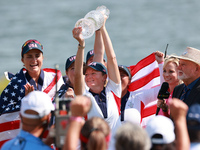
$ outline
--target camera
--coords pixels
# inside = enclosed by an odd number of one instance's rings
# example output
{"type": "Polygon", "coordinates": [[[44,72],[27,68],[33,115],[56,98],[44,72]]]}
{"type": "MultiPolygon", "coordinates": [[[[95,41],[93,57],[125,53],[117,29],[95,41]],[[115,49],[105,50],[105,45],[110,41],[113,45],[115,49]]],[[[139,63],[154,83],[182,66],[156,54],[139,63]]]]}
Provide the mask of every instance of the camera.
{"type": "Polygon", "coordinates": [[[65,142],[65,138],[67,130],[67,125],[71,115],[70,108],[70,102],[74,99],[72,98],[66,98],[62,99],[59,99],[57,103],[58,104],[56,109],[54,113],[55,113],[55,138],[56,136],[55,140],[55,144],[57,148],[62,148],[62,146],[63,146],[65,142]]]}

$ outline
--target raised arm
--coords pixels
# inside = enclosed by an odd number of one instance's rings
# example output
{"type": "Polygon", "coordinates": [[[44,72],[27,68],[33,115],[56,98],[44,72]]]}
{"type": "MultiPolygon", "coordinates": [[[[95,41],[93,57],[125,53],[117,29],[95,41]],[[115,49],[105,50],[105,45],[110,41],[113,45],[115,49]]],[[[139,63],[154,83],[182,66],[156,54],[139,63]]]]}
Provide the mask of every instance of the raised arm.
{"type": "Polygon", "coordinates": [[[104,47],[103,40],[100,30],[96,30],[98,31],[95,31],[95,37],[94,50],[94,54],[93,61],[95,62],[99,62],[103,64],[105,63],[103,62],[104,56],[104,47]]]}
{"type": "Polygon", "coordinates": [[[68,129],[66,133],[65,143],[63,147],[63,150],[77,150],[77,148],[79,141],[80,132],[82,127],[84,123],[83,119],[82,118],[87,114],[90,109],[91,105],[91,101],[89,97],[83,96],[76,96],[76,98],[72,101],[70,106],[72,118],[71,116],[69,124],[68,127],[68,129]]]}
{"type": "Polygon", "coordinates": [[[82,31],[82,27],[76,27],[72,30],[73,36],[79,43],[77,52],[76,56],[75,65],[75,70],[74,87],[74,91],[75,95],[82,95],[84,91],[85,85],[83,73],[83,69],[84,55],[85,42],[83,38],[82,37],[81,33],[82,31]]]}
{"type": "Polygon", "coordinates": [[[186,117],[188,109],[188,106],[182,101],[178,99],[174,98],[169,102],[171,116],[175,125],[176,143],[176,150],[189,150],[190,148],[190,142],[187,127],[186,121],[186,117]]]}
{"type": "Polygon", "coordinates": [[[106,19],[107,19],[105,15],[105,20],[103,25],[100,29],[104,43],[106,55],[107,57],[107,63],[108,77],[114,82],[118,84],[120,83],[120,75],[117,62],[115,53],[113,48],[112,43],[105,26],[106,19]]]}

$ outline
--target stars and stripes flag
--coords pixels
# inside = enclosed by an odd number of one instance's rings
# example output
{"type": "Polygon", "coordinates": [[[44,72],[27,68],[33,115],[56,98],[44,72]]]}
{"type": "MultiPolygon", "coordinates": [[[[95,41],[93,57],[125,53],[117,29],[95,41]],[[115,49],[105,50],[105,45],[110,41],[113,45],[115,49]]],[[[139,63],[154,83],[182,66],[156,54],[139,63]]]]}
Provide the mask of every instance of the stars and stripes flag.
{"type": "MultiPolygon", "coordinates": [[[[149,89],[158,86],[160,86],[163,79],[163,78],[160,74],[159,66],[155,58],[155,54],[153,53],[141,60],[135,65],[130,66],[131,74],[132,76],[131,83],[129,86],[128,90],[131,91],[137,91],[145,89],[149,89]]],[[[145,106],[144,105],[141,101],[141,108],[141,126],[145,127],[147,122],[151,117],[155,115],[157,107],[156,105],[157,101],[157,99],[155,99],[154,101],[145,106]]],[[[163,65],[160,65],[160,69],[162,66],[163,65]]]]}
{"type": "MultiPolygon", "coordinates": [[[[24,86],[27,82],[25,78],[25,74],[26,70],[24,68],[18,73],[12,77],[12,79],[7,86],[3,91],[0,98],[0,147],[7,141],[13,138],[19,133],[20,123],[19,113],[21,104],[21,100],[25,95],[25,90],[24,86]]],[[[57,72],[57,81],[56,78],[56,71],[55,69],[45,68],[44,70],[43,68],[44,74],[44,79],[43,84],[42,91],[46,93],[53,99],[56,89],[56,80],[57,82],[57,88],[59,89],[62,84],[64,84],[61,73],[58,69],[57,72]]]]}

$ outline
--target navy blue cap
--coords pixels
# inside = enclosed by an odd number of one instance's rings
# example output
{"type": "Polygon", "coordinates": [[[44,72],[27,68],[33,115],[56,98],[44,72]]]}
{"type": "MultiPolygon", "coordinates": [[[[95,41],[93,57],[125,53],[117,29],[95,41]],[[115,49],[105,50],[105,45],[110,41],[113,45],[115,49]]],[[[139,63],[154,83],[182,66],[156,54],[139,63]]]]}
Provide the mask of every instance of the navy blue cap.
{"type": "Polygon", "coordinates": [[[197,104],[194,104],[190,106],[186,117],[187,119],[187,123],[188,129],[196,129],[200,130],[200,104],[196,103],[197,104]],[[190,123],[190,121],[195,121],[192,123],[190,123]],[[197,123],[194,123],[195,122],[197,123]]]}
{"type": "Polygon", "coordinates": [[[75,60],[76,59],[76,55],[72,55],[74,56],[70,56],[66,61],[65,69],[66,71],[75,60]]]}
{"type": "Polygon", "coordinates": [[[88,60],[93,56],[94,56],[94,50],[93,49],[89,51],[88,52],[86,56],[86,64],[88,60]]]}
{"type": "Polygon", "coordinates": [[[21,56],[23,57],[23,55],[27,53],[29,51],[33,49],[35,49],[40,50],[43,54],[43,48],[42,44],[38,41],[34,39],[29,39],[31,40],[26,41],[22,46],[21,56]]]}
{"type": "Polygon", "coordinates": [[[118,65],[119,69],[125,71],[126,73],[129,77],[130,80],[132,76],[131,75],[130,71],[127,66],[122,65],[118,65]]]}
{"type": "Polygon", "coordinates": [[[98,71],[100,71],[105,74],[107,74],[107,68],[101,63],[97,62],[93,62],[91,63],[87,66],[84,67],[84,75],[88,67],[89,68],[90,67],[98,71]]]}

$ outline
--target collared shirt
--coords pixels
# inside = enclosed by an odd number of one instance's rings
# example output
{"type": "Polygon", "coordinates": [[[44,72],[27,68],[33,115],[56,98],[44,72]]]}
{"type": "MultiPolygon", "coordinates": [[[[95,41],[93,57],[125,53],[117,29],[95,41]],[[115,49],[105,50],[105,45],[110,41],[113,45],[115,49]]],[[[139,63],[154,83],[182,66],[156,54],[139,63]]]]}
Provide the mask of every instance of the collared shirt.
{"type": "Polygon", "coordinates": [[[126,104],[126,103],[128,100],[130,94],[129,90],[121,99],[121,121],[124,121],[124,112],[126,104]]]}
{"type": "Polygon", "coordinates": [[[44,72],[42,69],[38,80],[38,85],[37,87],[35,82],[28,73],[27,71],[25,75],[27,80],[31,85],[35,86],[34,87],[34,90],[37,90],[42,91],[42,88],[44,80],[44,72]]]}
{"type": "Polygon", "coordinates": [[[106,99],[105,86],[104,88],[101,92],[100,94],[97,94],[89,90],[90,94],[91,92],[94,97],[102,112],[104,116],[104,118],[107,118],[107,110],[106,99]]]}
{"type": "Polygon", "coordinates": [[[52,148],[43,143],[41,139],[37,137],[34,136],[28,132],[24,131],[25,130],[20,130],[20,133],[13,139],[9,141],[4,144],[1,150],[41,150],[39,149],[46,150],[53,150],[52,148]]]}
{"type": "Polygon", "coordinates": [[[185,98],[186,100],[189,94],[190,94],[191,90],[200,78],[198,78],[195,80],[187,86],[185,84],[184,87],[185,91],[186,89],[190,89],[186,92],[185,96],[184,100],[185,98]]]}

